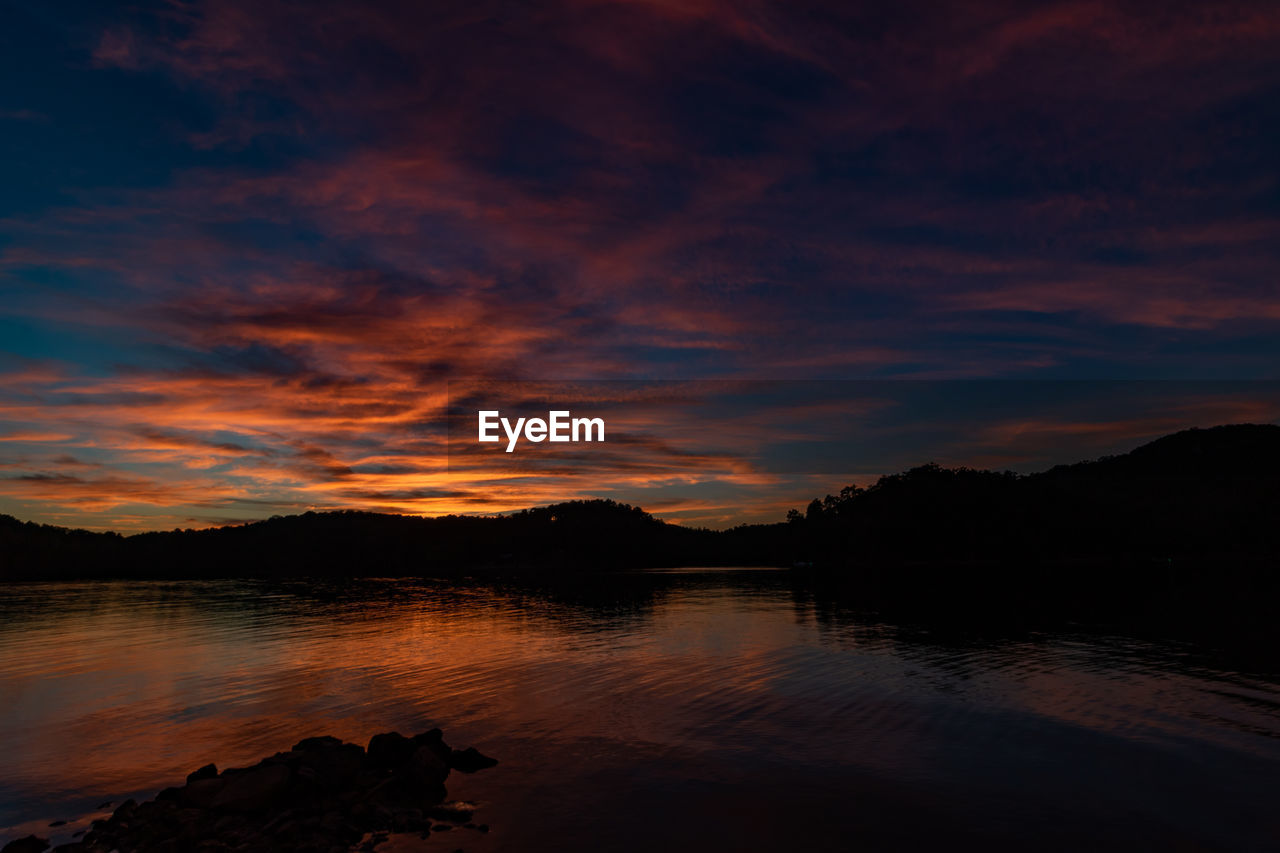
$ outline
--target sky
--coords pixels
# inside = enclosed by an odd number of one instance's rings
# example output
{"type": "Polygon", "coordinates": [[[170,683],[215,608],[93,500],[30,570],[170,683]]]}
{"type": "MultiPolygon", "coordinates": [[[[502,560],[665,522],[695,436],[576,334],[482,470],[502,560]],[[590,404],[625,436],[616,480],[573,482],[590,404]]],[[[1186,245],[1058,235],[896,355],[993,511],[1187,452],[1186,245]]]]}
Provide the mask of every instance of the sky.
{"type": "Polygon", "coordinates": [[[568,498],[604,496],[642,505],[673,521],[714,526],[775,518],[815,496],[930,460],[1026,470],[1122,450],[1181,427],[1274,420],[1280,320],[1280,10],[1271,2],[851,3],[684,0],[396,3],[173,2],[4,4],[0,32],[0,511],[42,522],[124,531],[213,525],[314,509],[359,508],[402,513],[496,512],[568,498]],[[546,383],[615,419],[614,445],[550,470],[455,456],[446,416],[451,398],[471,400],[491,380],[546,383]]]}

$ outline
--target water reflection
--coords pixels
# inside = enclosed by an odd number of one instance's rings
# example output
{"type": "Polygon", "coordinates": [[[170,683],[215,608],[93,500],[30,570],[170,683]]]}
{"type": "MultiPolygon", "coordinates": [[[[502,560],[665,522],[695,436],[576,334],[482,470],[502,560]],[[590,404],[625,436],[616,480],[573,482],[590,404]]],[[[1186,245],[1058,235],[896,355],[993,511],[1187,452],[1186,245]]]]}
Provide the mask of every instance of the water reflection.
{"type": "Polygon", "coordinates": [[[224,766],[251,762],[307,735],[327,733],[362,742],[377,731],[442,727],[456,744],[475,743],[504,760],[498,771],[450,781],[451,794],[481,801],[493,833],[467,849],[637,849],[656,844],[748,849],[779,846],[900,848],[961,837],[995,847],[1053,849],[1148,847],[1177,840],[1215,849],[1249,849],[1280,836],[1270,800],[1280,778],[1280,694],[1274,672],[1233,669],[1200,646],[1085,630],[988,633],[880,621],[846,597],[802,585],[787,572],[688,570],[532,583],[380,580],[272,583],[233,581],[22,585],[5,588],[0,614],[0,827],[90,814],[101,801],[150,794],[211,759],[224,766]]]}

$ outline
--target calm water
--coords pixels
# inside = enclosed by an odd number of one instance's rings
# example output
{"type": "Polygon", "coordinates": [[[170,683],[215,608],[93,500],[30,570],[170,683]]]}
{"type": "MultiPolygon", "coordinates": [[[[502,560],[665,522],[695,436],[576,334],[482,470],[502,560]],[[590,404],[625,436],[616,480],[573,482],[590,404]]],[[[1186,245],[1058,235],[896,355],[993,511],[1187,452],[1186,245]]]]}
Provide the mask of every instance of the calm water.
{"type": "Polygon", "coordinates": [[[380,731],[416,732],[438,724],[454,746],[475,745],[503,762],[492,771],[449,779],[450,796],[478,803],[490,835],[455,830],[446,847],[473,850],[831,849],[901,849],[928,845],[1050,850],[1107,849],[1262,850],[1280,849],[1280,688],[1275,671],[1241,671],[1194,647],[1081,631],[969,640],[885,624],[795,587],[786,571],[688,571],[636,574],[571,590],[428,581],[274,584],[238,581],[19,585],[0,588],[0,842],[37,827],[63,841],[105,801],[150,795],[212,759],[223,767],[253,762],[308,735],[328,733],[359,742],[380,731]],[[72,820],[62,831],[42,829],[54,819],[72,820]]]}

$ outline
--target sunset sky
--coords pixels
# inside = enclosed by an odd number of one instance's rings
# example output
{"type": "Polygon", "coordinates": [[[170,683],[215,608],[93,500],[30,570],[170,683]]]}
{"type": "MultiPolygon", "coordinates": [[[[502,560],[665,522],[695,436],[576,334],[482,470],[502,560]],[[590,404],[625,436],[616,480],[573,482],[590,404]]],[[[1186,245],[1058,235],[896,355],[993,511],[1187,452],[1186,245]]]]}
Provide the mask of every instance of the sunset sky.
{"type": "Polygon", "coordinates": [[[691,0],[358,3],[206,2],[7,4],[0,47],[0,510],[28,520],[123,531],[218,524],[314,509],[354,507],[404,513],[489,512],[595,495],[637,503],[675,521],[714,525],[774,519],[810,498],[926,460],[1029,469],[1125,449],[1180,427],[1280,419],[1273,383],[1280,353],[1280,7],[1273,2],[894,3],[859,12],[852,3],[691,0]],[[445,407],[486,379],[592,381],[571,391],[616,419],[618,444],[552,473],[449,458],[445,407]]]}

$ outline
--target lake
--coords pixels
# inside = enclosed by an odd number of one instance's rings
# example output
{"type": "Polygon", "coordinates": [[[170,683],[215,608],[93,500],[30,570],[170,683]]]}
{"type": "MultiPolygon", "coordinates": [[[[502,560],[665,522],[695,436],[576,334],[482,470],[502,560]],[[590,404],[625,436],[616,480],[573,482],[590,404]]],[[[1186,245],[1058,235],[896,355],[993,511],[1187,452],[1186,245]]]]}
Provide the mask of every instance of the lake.
{"type": "MultiPolygon", "coordinates": [[[[493,770],[449,777],[449,797],[475,803],[489,834],[458,828],[447,841],[449,850],[890,849],[948,846],[1049,850],[1111,849],[1276,850],[1280,835],[1280,679],[1268,650],[1244,659],[1205,646],[1085,627],[997,633],[950,629],[944,632],[888,621],[808,588],[788,571],[686,569],[537,584],[472,580],[204,581],[11,584],[0,592],[0,843],[31,831],[65,842],[109,801],[149,797],[210,760],[222,767],[250,764],[309,735],[330,734],[361,743],[382,730],[415,733],[439,725],[453,747],[475,746],[502,762],[493,770]]],[[[386,849],[415,849],[408,839],[395,839],[386,849]]],[[[422,849],[446,849],[434,835],[422,849]]]]}

